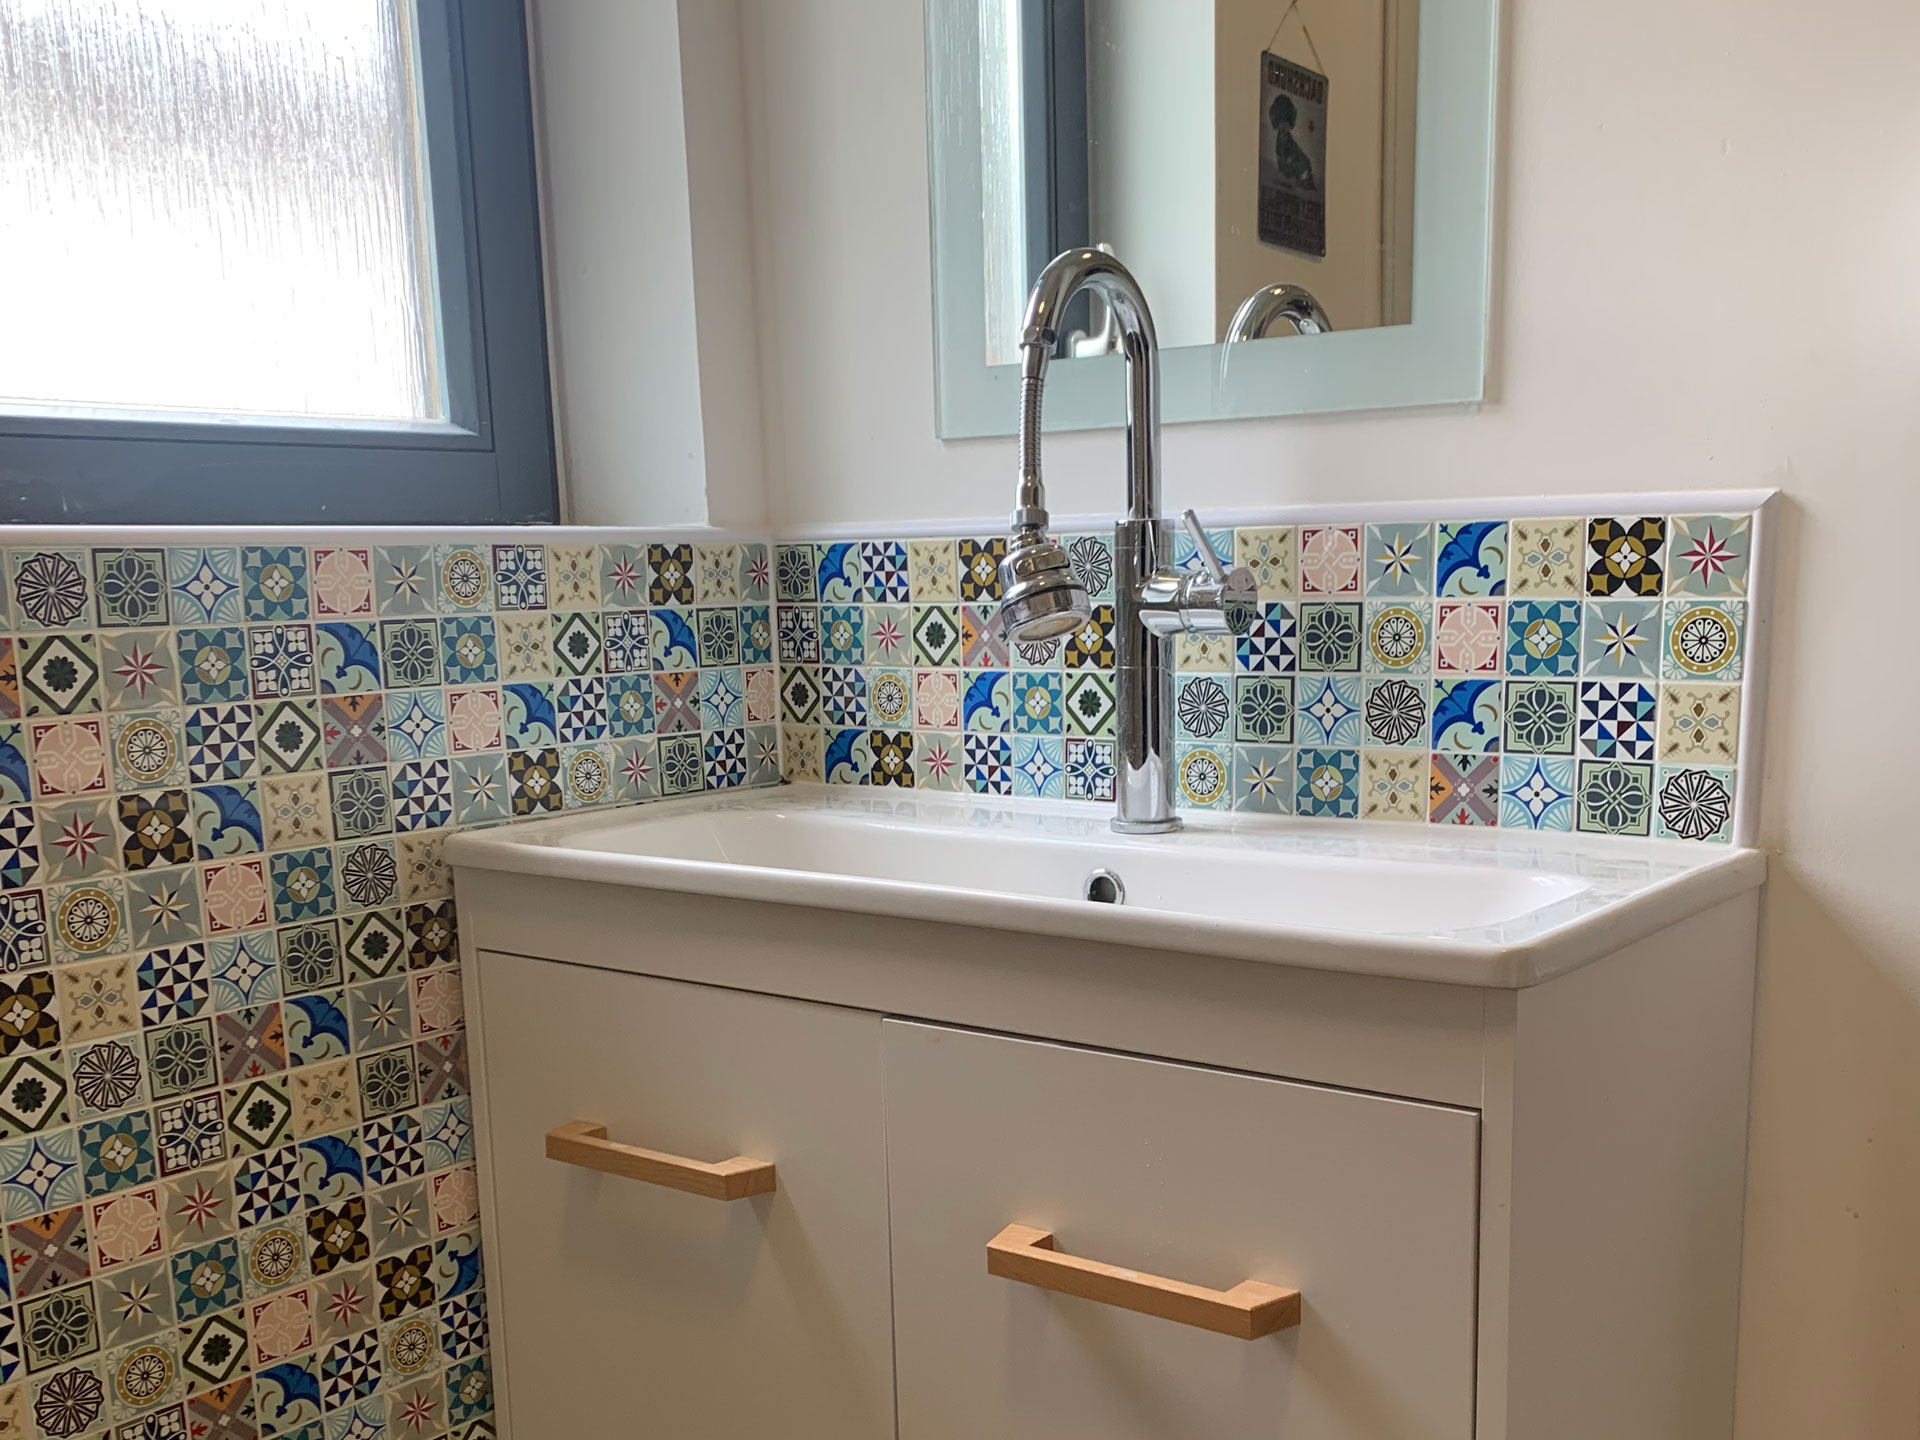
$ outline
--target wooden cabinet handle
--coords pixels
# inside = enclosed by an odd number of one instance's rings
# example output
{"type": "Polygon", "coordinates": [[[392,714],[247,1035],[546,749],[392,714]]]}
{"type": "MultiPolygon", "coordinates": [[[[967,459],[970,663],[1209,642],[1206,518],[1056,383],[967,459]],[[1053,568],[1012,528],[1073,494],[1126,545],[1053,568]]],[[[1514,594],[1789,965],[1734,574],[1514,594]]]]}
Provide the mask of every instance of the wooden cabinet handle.
{"type": "Polygon", "coordinates": [[[1056,1252],[1053,1234],[1016,1223],[1008,1226],[988,1243],[988,1270],[991,1275],[1244,1339],[1259,1338],[1300,1324],[1301,1294],[1250,1279],[1226,1291],[1216,1291],[1056,1252]]]}
{"type": "Polygon", "coordinates": [[[608,1141],[606,1127],[592,1122],[572,1121],[550,1130],[545,1136],[547,1157],[571,1165],[725,1201],[774,1192],[776,1184],[774,1163],[741,1157],[712,1164],[608,1141]]]}

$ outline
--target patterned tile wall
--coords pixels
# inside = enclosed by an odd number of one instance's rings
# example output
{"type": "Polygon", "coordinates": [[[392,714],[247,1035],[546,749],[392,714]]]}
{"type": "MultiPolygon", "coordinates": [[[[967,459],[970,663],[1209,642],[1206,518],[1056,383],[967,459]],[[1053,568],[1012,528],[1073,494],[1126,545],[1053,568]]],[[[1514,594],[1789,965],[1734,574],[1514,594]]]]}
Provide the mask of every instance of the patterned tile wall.
{"type": "MultiPolygon", "coordinates": [[[[1257,574],[1263,611],[1244,639],[1181,637],[1176,697],[1179,803],[1189,808],[1729,841],[1733,830],[1754,523],[1750,514],[1625,515],[1447,523],[1313,524],[1213,532],[1214,546],[1257,574]]],[[[1093,620],[1066,640],[1010,646],[994,624],[1001,536],[781,545],[777,549],[777,623],[786,772],[793,779],[1112,801],[1115,709],[1111,539],[1105,533],[1064,536],[1074,566],[1096,600],[1093,620]]],[[[1192,543],[1181,535],[1178,559],[1192,565],[1192,543]]]]}
{"type": "Polygon", "coordinates": [[[0,607],[0,1435],[424,1440],[492,1435],[487,1325],[453,905],[440,844],[453,827],[779,779],[768,546],[655,542],[543,546],[521,532],[402,547],[290,534],[270,544],[95,543],[77,529],[60,541],[6,547],[0,607]]]}

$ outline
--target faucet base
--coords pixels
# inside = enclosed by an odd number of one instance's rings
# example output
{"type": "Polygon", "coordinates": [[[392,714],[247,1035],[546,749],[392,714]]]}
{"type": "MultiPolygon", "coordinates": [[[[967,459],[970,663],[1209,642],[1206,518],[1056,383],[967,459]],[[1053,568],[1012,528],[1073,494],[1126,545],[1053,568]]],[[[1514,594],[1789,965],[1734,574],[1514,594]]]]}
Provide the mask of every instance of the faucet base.
{"type": "Polygon", "coordinates": [[[1116,816],[1110,820],[1110,828],[1116,833],[1129,835],[1144,834],[1162,834],[1177,831],[1183,827],[1182,819],[1176,817],[1164,819],[1128,820],[1116,816]]]}

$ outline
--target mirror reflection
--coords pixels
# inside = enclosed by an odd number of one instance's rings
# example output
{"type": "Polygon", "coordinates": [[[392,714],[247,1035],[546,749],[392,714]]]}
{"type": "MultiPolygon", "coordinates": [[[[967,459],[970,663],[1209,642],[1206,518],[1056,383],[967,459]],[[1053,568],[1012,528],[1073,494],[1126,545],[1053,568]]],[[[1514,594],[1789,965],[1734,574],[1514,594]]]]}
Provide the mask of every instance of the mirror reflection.
{"type": "MultiPolygon", "coordinates": [[[[1419,0],[980,0],[982,208],[988,365],[1017,363],[1020,323],[1031,284],[1049,259],[1069,248],[1100,245],[1123,257],[1151,301],[1163,349],[1411,322],[1419,0]]],[[[1058,357],[1065,360],[1108,354],[1116,337],[1098,299],[1083,294],[1068,313],[1058,357]]]]}

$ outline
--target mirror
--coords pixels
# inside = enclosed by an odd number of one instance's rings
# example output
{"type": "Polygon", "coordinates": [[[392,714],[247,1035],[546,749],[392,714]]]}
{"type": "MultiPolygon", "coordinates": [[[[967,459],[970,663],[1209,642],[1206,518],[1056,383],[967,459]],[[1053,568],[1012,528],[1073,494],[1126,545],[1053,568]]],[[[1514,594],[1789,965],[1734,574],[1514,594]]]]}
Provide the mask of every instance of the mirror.
{"type": "MultiPolygon", "coordinates": [[[[1497,0],[927,0],[939,420],[942,437],[1009,434],[1015,429],[1019,327],[1034,276],[1058,252],[1091,244],[1110,249],[1133,271],[1152,307],[1162,350],[1164,418],[1170,421],[1478,401],[1484,378],[1497,0]]],[[[1049,429],[1122,424],[1122,400],[1111,328],[1097,299],[1082,294],[1070,309],[1049,379],[1049,429]]]]}

